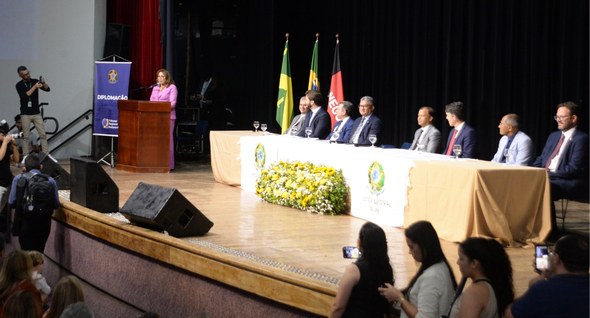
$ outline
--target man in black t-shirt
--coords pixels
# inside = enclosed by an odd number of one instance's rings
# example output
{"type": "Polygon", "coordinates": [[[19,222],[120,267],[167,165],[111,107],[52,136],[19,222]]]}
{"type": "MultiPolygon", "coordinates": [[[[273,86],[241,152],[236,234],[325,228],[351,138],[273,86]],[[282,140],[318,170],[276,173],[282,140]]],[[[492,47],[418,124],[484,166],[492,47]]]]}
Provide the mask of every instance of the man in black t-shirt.
{"type": "Polygon", "coordinates": [[[20,98],[20,108],[23,131],[23,155],[29,155],[29,139],[30,123],[34,124],[40,138],[42,151],[48,153],[47,139],[44,126],[43,119],[40,113],[39,100],[39,89],[49,92],[50,88],[41,76],[39,80],[31,78],[29,70],[24,66],[19,66],[17,70],[19,75],[23,79],[16,83],[16,89],[20,98]]]}

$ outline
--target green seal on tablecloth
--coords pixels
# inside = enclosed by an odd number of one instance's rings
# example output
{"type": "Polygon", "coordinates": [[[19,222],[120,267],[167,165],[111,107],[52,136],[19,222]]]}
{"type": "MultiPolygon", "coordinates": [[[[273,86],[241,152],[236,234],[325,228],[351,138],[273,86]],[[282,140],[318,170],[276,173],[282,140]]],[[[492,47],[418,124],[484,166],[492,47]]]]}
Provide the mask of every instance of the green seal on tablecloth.
{"type": "Polygon", "coordinates": [[[385,181],[385,177],[384,170],[382,166],[379,162],[375,161],[369,166],[368,176],[370,188],[371,192],[375,195],[379,195],[383,192],[383,188],[385,181]]]}
{"type": "Polygon", "coordinates": [[[258,168],[260,168],[264,167],[266,158],[266,154],[265,149],[263,145],[259,143],[256,148],[255,151],[255,163],[258,168]]]}

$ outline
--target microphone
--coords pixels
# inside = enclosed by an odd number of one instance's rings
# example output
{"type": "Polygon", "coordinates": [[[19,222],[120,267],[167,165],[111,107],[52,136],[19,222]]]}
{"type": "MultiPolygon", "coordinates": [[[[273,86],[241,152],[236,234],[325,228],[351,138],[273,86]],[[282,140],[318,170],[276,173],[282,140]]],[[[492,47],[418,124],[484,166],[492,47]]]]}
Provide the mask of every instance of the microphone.
{"type": "Polygon", "coordinates": [[[160,84],[158,83],[154,83],[156,84],[153,84],[147,87],[146,89],[150,89],[156,87],[156,86],[160,86],[160,84]]]}

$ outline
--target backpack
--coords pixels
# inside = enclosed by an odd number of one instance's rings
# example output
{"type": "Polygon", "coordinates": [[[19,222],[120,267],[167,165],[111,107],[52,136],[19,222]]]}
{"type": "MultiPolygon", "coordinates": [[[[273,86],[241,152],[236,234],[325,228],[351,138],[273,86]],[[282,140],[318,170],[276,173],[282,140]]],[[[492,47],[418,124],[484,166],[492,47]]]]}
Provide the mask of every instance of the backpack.
{"type": "Polygon", "coordinates": [[[40,173],[34,175],[30,173],[26,173],[18,180],[17,187],[17,209],[20,208],[22,217],[29,220],[36,220],[50,218],[53,212],[54,206],[54,186],[50,181],[50,177],[44,174],[40,173]],[[18,195],[22,193],[22,196],[18,195]]]}

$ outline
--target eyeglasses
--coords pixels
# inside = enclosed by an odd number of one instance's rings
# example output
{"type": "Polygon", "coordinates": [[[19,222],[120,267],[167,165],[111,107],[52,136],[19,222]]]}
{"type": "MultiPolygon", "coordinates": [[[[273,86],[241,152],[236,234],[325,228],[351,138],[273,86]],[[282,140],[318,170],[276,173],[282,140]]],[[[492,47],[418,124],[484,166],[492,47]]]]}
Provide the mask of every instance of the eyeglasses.
{"type": "Polygon", "coordinates": [[[357,107],[362,108],[368,108],[372,106],[373,105],[360,105],[357,107]]]}
{"type": "Polygon", "coordinates": [[[572,116],[554,116],[554,118],[553,116],[554,120],[558,121],[559,120],[563,120],[568,118],[572,116]]]}

